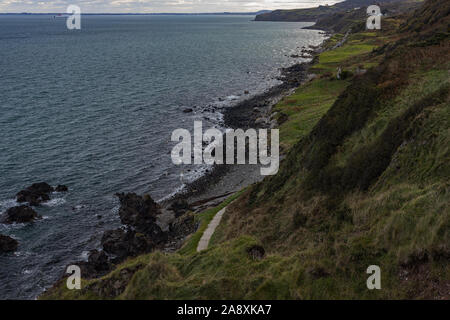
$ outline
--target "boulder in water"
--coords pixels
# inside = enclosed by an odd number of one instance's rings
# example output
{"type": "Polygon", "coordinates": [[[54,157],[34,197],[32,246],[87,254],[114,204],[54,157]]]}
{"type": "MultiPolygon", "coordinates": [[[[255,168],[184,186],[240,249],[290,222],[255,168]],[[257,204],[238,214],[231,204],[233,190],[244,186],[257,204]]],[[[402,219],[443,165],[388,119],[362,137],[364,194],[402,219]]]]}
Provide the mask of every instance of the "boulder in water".
{"type": "Polygon", "coordinates": [[[41,203],[50,200],[49,194],[55,190],[50,185],[44,182],[40,183],[36,183],[19,192],[16,196],[19,203],[28,202],[32,206],[37,206],[41,203]]]}
{"type": "Polygon", "coordinates": [[[0,253],[13,252],[17,249],[18,245],[18,241],[8,236],[2,235],[0,233],[0,253]]]}
{"type": "Polygon", "coordinates": [[[138,232],[147,234],[153,236],[157,236],[158,233],[162,232],[156,223],[156,216],[161,214],[161,208],[149,195],[139,196],[134,193],[119,193],[115,195],[119,198],[121,205],[119,211],[119,215],[122,223],[133,228],[138,232]]]}

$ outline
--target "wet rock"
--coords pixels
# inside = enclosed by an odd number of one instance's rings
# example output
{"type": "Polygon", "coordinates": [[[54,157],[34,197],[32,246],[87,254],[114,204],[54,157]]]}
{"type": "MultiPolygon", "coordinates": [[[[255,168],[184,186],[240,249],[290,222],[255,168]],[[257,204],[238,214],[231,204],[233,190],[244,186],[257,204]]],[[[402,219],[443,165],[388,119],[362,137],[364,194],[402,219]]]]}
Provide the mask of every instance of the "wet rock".
{"type": "Polygon", "coordinates": [[[155,249],[156,243],[150,236],[130,230],[117,229],[115,230],[110,230],[105,232],[103,236],[101,241],[103,248],[103,250],[109,254],[116,256],[114,262],[117,263],[122,261],[128,257],[136,256],[141,254],[148,253],[155,249]]]}
{"type": "Polygon", "coordinates": [[[64,185],[58,185],[55,189],[56,192],[68,192],[68,187],[64,185]]]}
{"type": "Polygon", "coordinates": [[[87,279],[91,279],[100,277],[105,275],[112,270],[112,266],[107,255],[104,251],[95,250],[91,250],[88,255],[88,261],[79,261],[72,264],[79,266],[81,270],[81,274],[83,278],[87,279]]]}
{"type": "Polygon", "coordinates": [[[32,206],[37,206],[41,203],[50,200],[49,194],[55,190],[50,185],[44,182],[40,183],[36,183],[19,192],[16,196],[19,203],[28,202],[32,206]]]}
{"type": "Polygon", "coordinates": [[[191,208],[187,201],[183,200],[178,200],[174,202],[173,202],[169,208],[169,210],[173,211],[175,213],[175,217],[178,217],[184,214],[190,210],[191,210],[191,208]]]}
{"type": "Polygon", "coordinates": [[[18,246],[18,242],[14,239],[8,236],[2,235],[0,235],[0,253],[12,252],[16,251],[16,250],[18,246]]]}
{"type": "Polygon", "coordinates": [[[264,258],[265,253],[265,249],[261,246],[257,245],[254,245],[247,249],[247,252],[249,256],[252,260],[260,260],[264,258]]]}
{"type": "Polygon", "coordinates": [[[89,254],[88,262],[97,272],[108,271],[110,267],[109,263],[108,258],[104,251],[92,250],[89,254]]]}
{"type": "Polygon", "coordinates": [[[31,207],[24,205],[20,205],[22,206],[18,206],[10,208],[9,208],[3,216],[1,220],[2,223],[10,224],[13,223],[23,223],[30,222],[40,217],[31,207]]]}
{"type": "Polygon", "coordinates": [[[32,191],[46,193],[50,193],[54,191],[53,187],[51,187],[48,183],[44,182],[40,182],[42,183],[37,183],[33,184],[29,187],[26,189],[32,191]]]}
{"type": "Polygon", "coordinates": [[[185,113],[189,113],[193,112],[193,109],[191,108],[187,108],[182,111],[185,113]]]}
{"type": "Polygon", "coordinates": [[[139,196],[133,193],[119,193],[115,195],[119,198],[121,206],[120,205],[119,214],[122,224],[133,227],[138,232],[157,236],[158,233],[162,232],[160,228],[156,224],[156,216],[161,213],[161,208],[149,195],[139,196]]]}

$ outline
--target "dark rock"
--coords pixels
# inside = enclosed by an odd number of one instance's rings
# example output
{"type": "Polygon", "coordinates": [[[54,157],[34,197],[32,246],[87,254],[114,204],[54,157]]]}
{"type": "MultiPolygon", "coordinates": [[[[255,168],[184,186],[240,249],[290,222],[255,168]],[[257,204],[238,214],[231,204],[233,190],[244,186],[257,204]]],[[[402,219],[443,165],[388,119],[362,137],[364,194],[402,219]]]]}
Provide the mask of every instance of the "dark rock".
{"type": "Polygon", "coordinates": [[[18,242],[14,239],[8,236],[2,235],[0,235],[0,253],[13,252],[17,249],[18,245],[18,242]]]}
{"type": "Polygon", "coordinates": [[[90,250],[88,257],[88,261],[79,261],[72,264],[79,266],[81,270],[81,274],[84,279],[91,279],[100,277],[105,275],[112,270],[112,265],[110,262],[108,257],[105,252],[96,250],[90,250]]]}
{"type": "Polygon", "coordinates": [[[246,91],[245,89],[244,94],[248,95],[250,93],[247,89],[246,91]]]}
{"type": "Polygon", "coordinates": [[[64,185],[58,185],[55,189],[56,192],[66,192],[68,191],[68,187],[64,185]]]}
{"type": "Polygon", "coordinates": [[[38,206],[42,202],[50,200],[49,193],[53,192],[54,190],[50,185],[44,182],[36,183],[19,192],[16,196],[19,203],[27,202],[33,206],[38,206]]]}
{"type": "Polygon", "coordinates": [[[108,253],[116,256],[115,263],[121,262],[128,257],[136,256],[142,254],[150,252],[156,248],[156,244],[150,236],[130,230],[117,229],[115,230],[109,230],[105,232],[101,240],[102,245],[104,251],[108,253]]]}
{"type": "Polygon", "coordinates": [[[247,249],[247,252],[250,258],[254,260],[260,260],[264,258],[265,252],[264,248],[262,246],[256,245],[254,245],[247,249]]]}
{"type": "Polygon", "coordinates": [[[33,184],[29,187],[26,189],[32,191],[44,193],[50,193],[54,191],[53,187],[51,187],[48,183],[44,182],[40,182],[42,183],[37,183],[33,184]]]}
{"type": "Polygon", "coordinates": [[[109,230],[105,231],[102,237],[101,241],[103,249],[105,252],[121,257],[125,257],[128,252],[128,245],[126,239],[126,232],[120,228],[115,230],[109,230]]]}
{"type": "Polygon", "coordinates": [[[30,222],[37,218],[41,218],[37,214],[32,208],[25,205],[20,205],[22,206],[18,206],[10,208],[9,208],[3,216],[1,222],[9,224],[14,223],[21,223],[30,222]]]}
{"type": "Polygon", "coordinates": [[[186,200],[178,200],[174,202],[173,202],[169,208],[168,209],[174,212],[176,217],[178,217],[184,214],[190,210],[191,210],[191,208],[186,200]]]}
{"type": "Polygon", "coordinates": [[[182,111],[185,113],[189,113],[193,112],[193,109],[191,108],[187,108],[182,111]]]}
{"type": "Polygon", "coordinates": [[[105,271],[109,270],[110,266],[109,264],[108,257],[105,253],[104,251],[93,250],[89,252],[88,262],[97,272],[105,271]]]}
{"type": "Polygon", "coordinates": [[[162,231],[156,223],[156,216],[161,214],[161,208],[149,195],[139,196],[133,193],[123,194],[125,193],[119,193],[115,195],[119,198],[121,205],[119,211],[120,220],[123,224],[134,228],[137,232],[144,233],[155,239],[162,237],[162,231]]]}

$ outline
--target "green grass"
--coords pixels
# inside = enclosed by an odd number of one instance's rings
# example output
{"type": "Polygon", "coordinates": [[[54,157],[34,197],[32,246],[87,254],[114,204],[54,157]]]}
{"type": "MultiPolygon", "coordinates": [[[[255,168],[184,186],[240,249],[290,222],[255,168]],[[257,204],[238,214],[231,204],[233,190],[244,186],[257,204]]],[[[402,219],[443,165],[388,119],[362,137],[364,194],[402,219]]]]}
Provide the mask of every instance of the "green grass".
{"type": "Polygon", "coordinates": [[[440,70],[429,70],[425,72],[418,72],[410,77],[411,84],[400,93],[395,99],[384,104],[380,109],[376,111],[374,115],[363,129],[355,133],[345,140],[340,148],[340,152],[336,154],[330,161],[341,167],[345,165],[351,155],[360,148],[375,141],[385,129],[391,119],[398,116],[403,112],[420,96],[426,96],[439,89],[439,87],[448,82],[448,72],[445,68],[440,70]]]}
{"type": "MultiPolygon", "coordinates": [[[[324,52],[319,55],[319,63],[315,64],[312,69],[315,73],[322,74],[331,72],[331,73],[335,74],[338,67],[348,70],[353,71],[356,67],[361,65],[365,68],[370,68],[378,63],[378,58],[367,56],[375,48],[376,48],[385,42],[386,38],[373,32],[366,32],[362,33],[351,34],[344,45],[333,50],[329,50],[324,52]]],[[[339,40],[343,39],[341,35],[331,37],[328,46],[336,44],[339,40]]]]}
{"type": "MultiPolygon", "coordinates": [[[[333,104],[339,95],[343,92],[350,82],[349,80],[337,80],[335,77],[337,67],[341,67],[346,70],[352,70],[361,65],[365,68],[369,68],[377,65],[380,58],[367,56],[373,49],[384,41],[382,37],[373,32],[366,32],[350,35],[348,40],[342,47],[332,50],[323,52],[319,56],[319,63],[314,64],[311,71],[321,76],[299,87],[292,95],[286,97],[275,106],[273,110],[275,119],[279,120],[283,117],[288,119],[280,125],[280,144],[283,151],[286,151],[302,138],[307,135],[333,104]]],[[[326,46],[330,47],[342,39],[343,34],[335,34],[327,42],[326,46]]]]}
{"type": "Polygon", "coordinates": [[[325,53],[320,54],[320,59],[318,64],[314,66],[314,69],[320,69],[320,73],[331,72],[335,73],[337,68],[341,66],[343,62],[347,60],[353,56],[355,56],[371,52],[376,46],[372,44],[349,44],[331,51],[323,52],[325,53]]]}
{"type": "Polygon", "coordinates": [[[283,150],[287,150],[300,139],[308,134],[320,119],[328,110],[342,91],[346,88],[349,82],[326,79],[317,79],[300,87],[295,93],[285,98],[274,107],[273,112],[283,113],[288,116],[288,120],[280,125],[280,144],[283,150]]]}

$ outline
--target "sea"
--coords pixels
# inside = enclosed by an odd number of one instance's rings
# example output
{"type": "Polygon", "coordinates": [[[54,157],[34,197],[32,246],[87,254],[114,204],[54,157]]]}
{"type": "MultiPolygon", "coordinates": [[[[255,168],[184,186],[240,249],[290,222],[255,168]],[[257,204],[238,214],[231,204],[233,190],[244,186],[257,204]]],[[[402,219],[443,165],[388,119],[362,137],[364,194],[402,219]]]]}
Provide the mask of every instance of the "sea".
{"type": "Polygon", "coordinates": [[[231,15],[153,16],[131,15],[82,15],[80,30],[67,30],[66,19],[47,15],[0,15],[0,215],[16,204],[15,194],[33,183],[44,181],[52,185],[63,184],[69,186],[69,193],[52,193],[51,200],[35,209],[43,218],[28,224],[0,225],[0,233],[19,240],[18,252],[0,255],[0,299],[34,299],[61,277],[69,263],[87,258],[88,251],[98,247],[103,231],[119,226],[117,192],[146,193],[161,201],[182,190],[185,184],[200,177],[207,169],[202,165],[181,177],[180,170],[171,160],[171,133],[178,128],[193,130],[194,120],[202,120],[204,127],[223,128],[223,110],[253,95],[258,94],[279,83],[280,69],[306,60],[290,57],[310,45],[319,45],[325,38],[319,31],[301,29],[313,23],[255,22],[253,16],[231,15]]]}

